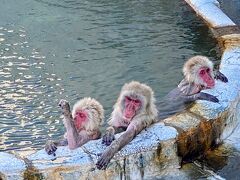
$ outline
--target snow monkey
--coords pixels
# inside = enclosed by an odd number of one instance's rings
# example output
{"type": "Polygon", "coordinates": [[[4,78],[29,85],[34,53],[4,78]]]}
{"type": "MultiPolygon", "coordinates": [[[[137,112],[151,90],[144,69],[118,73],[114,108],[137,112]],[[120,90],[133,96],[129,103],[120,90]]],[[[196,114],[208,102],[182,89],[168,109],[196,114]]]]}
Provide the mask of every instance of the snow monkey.
{"type": "Polygon", "coordinates": [[[213,64],[207,57],[203,56],[194,56],[187,61],[184,65],[183,69],[184,79],[179,83],[178,87],[169,92],[167,96],[161,101],[157,103],[158,109],[158,119],[164,119],[170,116],[187,108],[187,104],[188,105],[196,100],[205,100],[217,103],[219,100],[214,96],[207,93],[200,92],[205,89],[212,89],[215,85],[215,79],[218,79],[225,83],[229,80],[221,72],[217,70],[214,73],[213,68],[213,64]]]}
{"type": "Polygon", "coordinates": [[[51,154],[55,155],[55,152],[57,148],[57,146],[67,146],[67,144],[70,149],[74,149],[86,143],[90,140],[96,139],[100,138],[101,132],[100,134],[99,128],[100,124],[101,124],[104,117],[104,111],[102,106],[99,102],[92,98],[88,97],[89,98],[84,98],[75,103],[73,107],[72,114],[70,110],[70,106],[68,102],[64,100],[59,101],[59,105],[62,111],[64,118],[64,125],[66,129],[66,132],[63,140],[55,141],[48,141],[45,146],[45,148],[46,152],[50,155],[51,154]]]}
{"type": "Polygon", "coordinates": [[[157,110],[155,105],[155,101],[154,94],[151,88],[148,86],[135,81],[131,81],[133,82],[127,83],[123,86],[117,101],[115,105],[109,122],[110,126],[107,129],[105,134],[102,139],[103,144],[109,145],[97,161],[96,165],[98,169],[105,169],[115,153],[119,151],[123,147],[131,141],[134,137],[151,124],[156,121],[157,115],[157,110]],[[125,129],[125,131],[118,139],[114,140],[114,134],[120,129],[125,129]]]}

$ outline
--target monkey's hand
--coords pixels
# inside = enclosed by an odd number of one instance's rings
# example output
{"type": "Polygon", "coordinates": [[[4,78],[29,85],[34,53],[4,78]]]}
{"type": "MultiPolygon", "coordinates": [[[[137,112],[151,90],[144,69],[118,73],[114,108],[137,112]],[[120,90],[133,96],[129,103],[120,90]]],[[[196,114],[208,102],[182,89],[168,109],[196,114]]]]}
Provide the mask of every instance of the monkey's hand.
{"type": "Polygon", "coordinates": [[[198,92],[199,96],[198,99],[203,100],[212,101],[210,102],[218,103],[219,101],[217,97],[207,93],[200,92],[199,94],[198,92]]]}
{"type": "Polygon", "coordinates": [[[113,127],[108,127],[105,134],[103,135],[102,140],[102,144],[106,144],[104,145],[109,146],[112,142],[113,141],[115,140],[115,135],[114,137],[115,131],[113,127]]]}
{"type": "Polygon", "coordinates": [[[96,167],[100,170],[104,170],[108,167],[107,166],[114,155],[113,151],[111,151],[111,150],[108,146],[108,149],[102,154],[101,155],[96,164],[96,167]]]}
{"type": "Polygon", "coordinates": [[[45,150],[49,156],[50,155],[53,154],[55,157],[55,152],[57,149],[57,147],[53,141],[47,141],[46,145],[45,146],[45,150]]]}
{"type": "Polygon", "coordinates": [[[228,82],[228,78],[223,74],[219,71],[216,71],[215,74],[215,79],[219,80],[225,83],[228,82]]]}
{"type": "Polygon", "coordinates": [[[63,114],[67,116],[71,114],[69,102],[66,102],[68,101],[61,99],[63,100],[60,100],[59,104],[58,104],[61,109],[63,114]]]}

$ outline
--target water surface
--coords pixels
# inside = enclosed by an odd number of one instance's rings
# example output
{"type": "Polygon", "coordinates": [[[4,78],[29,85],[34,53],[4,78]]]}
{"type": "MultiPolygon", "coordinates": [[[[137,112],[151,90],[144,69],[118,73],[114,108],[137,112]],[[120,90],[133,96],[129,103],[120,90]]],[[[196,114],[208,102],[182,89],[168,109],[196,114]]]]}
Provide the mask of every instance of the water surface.
{"type": "Polygon", "coordinates": [[[240,1],[238,0],[219,0],[221,7],[226,14],[238,25],[240,25],[240,1]]]}
{"type": "Polygon", "coordinates": [[[42,148],[47,139],[58,139],[64,134],[64,129],[57,104],[61,98],[67,99],[72,104],[77,100],[86,96],[92,96],[102,103],[106,111],[106,119],[108,118],[121,87],[126,82],[136,80],[146,83],[154,89],[157,99],[162,97],[182,79],[181,68],[185,60],[191,56],[199,54],[208,56],[214,59],[218,59],[214,40],[208,30],[183,1],[144,0],[121,1],[115,0],[88,0],[84,1],[72,0],[2,0],[0,15],[0,58],[1,64],[0,75],[0,105],[1,109],[0,116],[0,151],[15,149],[42,148]]]}

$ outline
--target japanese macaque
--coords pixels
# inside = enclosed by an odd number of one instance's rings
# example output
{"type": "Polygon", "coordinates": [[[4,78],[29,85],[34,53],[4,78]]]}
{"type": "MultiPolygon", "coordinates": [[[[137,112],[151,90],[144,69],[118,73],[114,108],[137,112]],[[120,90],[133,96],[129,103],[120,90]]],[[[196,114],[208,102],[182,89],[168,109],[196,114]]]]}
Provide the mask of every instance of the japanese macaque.
{"type": "Polygon", "coordinates": [[[114,107],[109,123],[111,127],[108,127],[105,134],[102,139],[102,144],[110,145],[103,153],[98,160],[96,165],[98,169],[105,169],[115,153],[119,151],[123,147],[127,144],[138,134],[144,129],[151,124],[156,121],[157,115],[157,110],[155,105],[155,101],[154,94],[151,88],[148,86],[135,81],[131,81],[133,82],[128,83],[123,86],[117,101],[114,107]],[[119,138],[115,140],[114,135],[118,131],[124,129],[125,131],[119,138]]]}
{"type": "Polygon", "coordinates": [[[45,148],[46,152],[50,155],[51,154],[55,155],[55,152],[57,148],[57,146],[67,146],[67,144],[70,149],[74,149],[86,143],[90,140],[96,139],[100,138],[101,134],[99,130],[99,126],[100,126],[104,117],[104,111],[102,106],[99,102],[92,98],[88,97],[89,98],[84,98],[78,101],[73,107],[72,113],[71,114],[70,107],[70,106],[68,102],[64,100],[59,101],[59,105],[62,111],[64,118],[64,125],[66,129],[66,132],[63,140],[55,141],[48,141],[45,146],[45,148]]]}
{"type": "Polygon", "coordinates": [[[200,92],[205,89],[212,89],[215,85],[215,79],[218,79],[225,83],[229,80],[221,72],[217,70],[214,73],[213,68],[213,64],[207,57],[203,56],[194,56],[187,61],[184,65],[183,69],[184,79],[180,83],[177,88],[173,89],[162,101],[158,102],[159,120],[164,119],[171,115],[181,111],[187,108],[187,105],[196,100],[205,100],[217,103],[219,102],[218,98],[214,96],[207,93],[200,92]]]}

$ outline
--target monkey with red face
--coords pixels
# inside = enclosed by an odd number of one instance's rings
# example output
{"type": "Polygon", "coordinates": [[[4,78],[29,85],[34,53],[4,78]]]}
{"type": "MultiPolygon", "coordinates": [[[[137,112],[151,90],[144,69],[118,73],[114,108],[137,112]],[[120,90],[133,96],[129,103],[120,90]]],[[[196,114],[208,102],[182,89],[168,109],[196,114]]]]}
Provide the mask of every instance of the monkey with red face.
{"type": "Polygon", "coordinates": [[[213,64],[207,57],[203,56],[194,56],[187,61],[184,65],[183,69],[184,79],[180,83],[177,88],[174,89],[167,94],[161,102],[160,100],[157,104],[159,113],[158,116],[159,120],[164,119],[170,116],[187,108],[189,104],[197,100],[204,100],[214,102],[216,103],[219,102],[218,98],[210,94],[202,92],[201,91],[205,89],[209,89],[214,88],[215,84],[215,79],[218,79],[226,83],[228,81],[227,77],[217,70],[214,73],[213,68],[213,64]]]}
{"type": "Polygon", "coordinates": [[[104,117],[104,111],[102,106],[99,102],[94,99],[89,97],[90,98],[84,98],[75,103],[73,107],[72,113],[71,113],[69,104],[67,101],[63,100],[60,101],[59,105],[62,110],[62,111],[64,118],[64,125],[66,129],[65,137],[63,140],[53,141],[48,141],[45,146],[45,149],[48,154],[55,154],[55,152],[57,148],[57,146],[67,146],[67,144],[70,149],[74,149],[81,146],[82,145],[91,140],[100,138],[101,133],[99,129],[100,125],[101,124],[104,117]]]}
{"type": "Polygon", "coordinates": [[[155,101],[154,94],[151,88],[144,84],[135,81],[131,81],[133,82],[127,83],[123,86],[117,101],[115,105],[109,122],[110,126],[107,129],[105,134],[102,139],[102,143],[110,146],[106,149],[98,160],[96,165],[98,169],[105,169],[113,156],[118,151],[128,143],[138,134],[144,129],[154,122],[156,121],[157,115],[157,110],[155,105],[155,101]],[[114,140],[114,134],[123,130],[125,131],[118,139],[114,140]]]}

